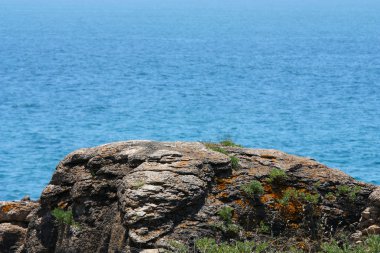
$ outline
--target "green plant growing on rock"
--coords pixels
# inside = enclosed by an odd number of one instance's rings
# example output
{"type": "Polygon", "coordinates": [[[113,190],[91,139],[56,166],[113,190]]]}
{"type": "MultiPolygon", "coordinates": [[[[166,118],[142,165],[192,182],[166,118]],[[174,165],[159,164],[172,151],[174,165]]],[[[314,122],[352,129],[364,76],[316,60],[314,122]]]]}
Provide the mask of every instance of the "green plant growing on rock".
{"type": "Polygon", "coordinates": [[[231,156],[230,159],[230,161],[232,169],[234,169],[234,170],[238,169],[239,165],[239,159],[237,157],[233,156],[231,156]]]}
{"type": "Polygon", "coordinates": [[[59,208],[55,208],[51,213],[53,217],[57,220],[59,224],[65,224],[71,226],[79,227],[79,224],[74,221],[73,215],[72,211],[64,211],[64,210],[59,208]]]}
{"type": "Polygon", "coordinates": [[[204,144],[207,148],[216,152],[222,153],[223,154],[228,155],[228,152],[223,148],[214,143],[204,143],[204,144]]]}
{"type": "Polygon", "coordinates": [[[178,241],[174,240],[169,240],[168,243],[172,250],[170,251],[165,251],[165,253],[173,253],[171,252],[178,253],[188,253],[189,251],[189,247],[186,245],[178,241]]]}
{"type": "Polygon", "coordinates": [[[223,243],[217,244],[215,239],[207,238],[202,238],[195,241],[195,246],[197,250],[201,253],[261,253],[265,252],[269,245],[265,243],[257,243],[253,241],[237,241],[229,244],[227,243],[223,243]]]}
{"type": "Polygon", "coordinates": [[[271,231],[270,226],[265,223],[264,221],[260,221],[259,228],[258,227],[258,232],[265,234],[269,234],[271,231]]]}
{"type": "Polygon", "coordinates": [[[223,140],[219,142],[220,144],[224,146],[235,147],[244,147],[241,145],[237,144],[230,139],[225,139],[227,140],[223,140]]]}
{"type": "MultiPolygon", "coordinates": [[[[205,146],[209,149],[213,151],[218,152],[225,155],[229,156],[228,152],[223,148],[218,145],[219,144],[213,143],[204,143],[205,146]]],[[[231,168],[234,169],[234,170],[239,168],[239,159],[236,157],[232,155],[231,154],[230,159],[231,168]]],[[[224,145],[227,146],[231,146],[232,144],[228,142],[226,143],[230,145],[224,145]]],[[[238,145],[236,144],[235,144],[233,145],[238,145]]]]}
{"type": "Polygon", "coordinates": [[[216,230],[223,232],[225,234],[232,235],[236,235],[241,231],[241,227],[233,223],[219,222],[213,224],[210,226],[216,230]]]}
{"type": "Polygon", "coordinates": [[[255,180],[254,180],[250,182],[250,183],[242,185],[240,188],[243,192],[249,196],[256,196],[261,195],[264,193],[264,189],[262,185],[259,181],[255,180]]]}
{"type": "Polygon", "coordinates": [[[315,189],[316,189],[320,188],[322,184],[320,183],[322,182],[318,181],[313,184],[313,185],[315,189]]]}
{"type": "Polygon", "coordinates": [[[313,194],[305,192],[300,191],[293,188],[290,188],[285,191],[281,199],[278,200],[278,204],[279,203],[284,206],[288,205],[289,203],[289,201],[297,201],[303,203],[307,203],[315,205],[318,204],[320,197],[320,195],[316,193],[317,194],[313,194]]]}
{"type": "Polygon", "coordinates": [[[337,190],[339,195],[347,195],[350,191],[350,187],[347,185],[340,185],[336,188],[337,190]]]}
{"type": "Polygon", "coordinates": [[[334,201],[336,198],[335,194],[332,192],[328,192],[325,196],[326,199],[330,201],[334,201]]]}
{"type": "Polygon", "coordinates": [[[218,212],[219,217],[224,221],[222,222],[218,222],[212,225],[212,227],[226,234],[232,235],[236,235],[241,231],[241,227],[233,223],[232,218],[234,209],[228,206],[223,206],[218,212]]]}
{"type": "Polygon", "coordinates": [[[320,197],[320,195],[319,194],[315,194],[307,193],[302,192],[301,194],[300,192],[300,196],[301,200],[305,201],[305,202],[316,205],[317,204],[318,204],[320,197]]]}
{"type": "Polygon", "coordinates": [[[198,250],[200,253],[204,253],[211,252],[215,250],[214,248],[215,248],[216,243],[215,239],[209,238],[202,238],[195,241],[195,246],[198,250]]]}
{"type": "Polygon", "coordinates": [[[351,244],[348,242],[341,242],[339,243],[335,240],[329,241],[331,242],[326,242],[321,245],[321,250],[317,252],[320,253],[376,253],[380,252],[380,235],[371,235],[363,242],[359,244],[351,244]]]}
{"type": "Polygon", "coordinates": [[[230,223],[232,223],[232,217],[234,209],[232,207],[228,206],[225,206],[221,208],[218,212],[219,217],[225,222],[229,224],[230,223]]]}
{"type": "Polygon", "coordinates": [[[287,206],[291,200],[297,200],[299,196],[298,191],[296,189],[292,188],[288,189],[287,189],[283,194],[282,198],[277,200],[279,204],[284,205],[282,206],[287,206]]]}
{"type": "Polygon", "coordinates": [[[356,200],[357,196],[360,192],[363,189],[359,186],[355,186],[351,187],[347,185],[340,185],[336,187],[339,195],[343,196],[347,196],[348,200],[352,202],[353,202],[356,200]]]}
{"type": "Polygon", "coordinates": [[[279,185],[285,182],[287,178],[285,171],[280,169],[274,168],[274,170],[273,168],[269,174],[269,178],[267,180],[268,183],[272,185],[279,185]]]}

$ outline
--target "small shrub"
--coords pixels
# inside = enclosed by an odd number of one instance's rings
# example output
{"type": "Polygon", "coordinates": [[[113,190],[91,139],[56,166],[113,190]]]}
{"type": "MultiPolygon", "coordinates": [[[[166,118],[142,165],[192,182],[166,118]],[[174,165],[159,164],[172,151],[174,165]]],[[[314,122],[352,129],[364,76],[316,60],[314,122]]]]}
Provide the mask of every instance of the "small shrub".
{"type": "Polygon", "coordinates": [[[259,225],[258,231],[261,233],[265,234],[269,234],[271,231],[271,229],[269,225],[265,224],[264,220],[263,222],[262,220],[259,225]]]}
{"type": "Polygon", "coordinates": [[[248,241],[240,242],[242,241],[237,241],[235,244],[235,245],[237,252],[242,253],[248,253],[255,252],[256,244],[254,241],[248,241]]]}
{"type": "Polygon", "coordinates": [[[230,159],[232,169],[234,169],[234,170],[238,168],[239,166],[239,159],[237,157],[233,156],[231,156],[230,159]]]}
{"type": "Polygon", "coordinates": [[[339,243],[335,240],[329,241],[331,242],[326,242],[321,245],[321,250],[317,253],[376,253],[380,252],[380,235],[372,235],[368,237],[367,238],[363,243],[359,244],[351,244],[347,242],[343,242],[339,243]]]}
{"type": "Polygon", "coordinates": [[[278,203],[285,206],[288,205],[290,200],[297,201],[303,203],[317,204],[319,202],[320,196],[319,194],[314,194],[302,192],[297,190],[293,188],[290,188],[285,191],[281,199],[278,200],[278,203]]]}
{"type": "Polygon", "coordinates": [[[224,146],[235,147],[242,147],[244,146],[234,143],[231,139],[228,139],[220,141],[220,144],[224,146]]]}
{"type": "Polygon", "coordinates": [[[338,187],[337,185],[337,190],[339,195],[347,195],[350,191],[350,187],[347,185],[339,185],[338,187]]]}
{"type": "Polygon", "coordinates": [[[231,224],[232,222],[232,218],[233,210],[234,210],[233,208],[228,206],[225,206],[221,208],[218,212],[218,214],[222,220],[226,222],[227,224],[231,224]]]}
{"type": "Polygon", "coordinates": [[[363,189],[359,186],[353,186],[343,185],[339,185],[337,188],[338,194],[342,196],[347,196],[348,200],[352,202],[354,202],[356,199],[359,192],[363,189]]]}
{"type": "Polygon", "coordinates": [[[321,187],[321,183],[319,180],[317,183],[316,181],[313,185],[315,189],[317,189],[321,187]]]}
{"type": "Polygon", "coordinates": [[[302,193],[301,192],[300,196],[302,200],[308,203],[314,204],[318,204],[320,197],[320,195],[318,194],[302,193]]]}
{"type": "Polygon", "coordinates": [[[196,239],[195,245],[197,250],[201,253],[260,253],[267,252],[268,244],[266,243],[257,243],[253,241],[237,241],[233,243],[227,244],[228,243],[223,243],[217,244],[215,240],[210,238],[202,238],[197,240],[196,239]]]}
{"type": "Polygon", "coordinates": [[[325,196],[326,199],[330,201],[334,201],[336,198],[335,194],[332,192],[328,192],[325,196]]]}
{"type": "MultiPolygon", "coordinates": [[[[178,241],[174,240],[169,240],[168,243],[172,249],[174,249],[175,250],[170,252],[179,253],[188,253],[189,251],[189,247],[184,244],[178,241]]],[[[167,252],[169,253],[169,251],[167,252]]]]}
{"type": "Polygon", "coordinates": [[[216,243],[215,239],[209,238],[202,238],[197,240],[196,239],[195,244],[196,248],[198,249],[200,253],[204,253],[213,252],[213,251],[217,244],[216,243]]]}
{"type": "Polygon", "coordinates": [[[284,205],[282,206],[286,206],[288,205],[290,200],[298,200],[299,196],[297,189],[291,188],[285,191],[282,197],[282,198],[277,200],[279,204],[284,205]]]}
{"type": "Polygon", "coordinates": [[[273,184],[271,185],[276,185],[281,184],[287,179],[287,175],[286,175],[285,171],[281,170],[282,169],[277,169],[275,168],[274,170],[273,168],[269,174],[268,183],[273,184]]]}
{"type": "Polygon", "coordinates": [[[59,208],[55,208],[51,213],[53,217],[57,220],[59,224],[64,224],[72,226],[80,226],[74,220],[72,211],[64,211],[64,210],[59,208]]]}
{"type": "Polygon", "coordinates": [[[231,236],[235,236],[239,234],[239,233],[242,229],[239,225],[232,223],[221,222],[217,222],[211,225],[211,226],[214,230],[219,231],[226,235],[226,234],[231,236]]]}
{"type": "Polygon", "coordinates": [[[240,188],[241,190],[249,196],[261,195],[264,193],[264,189],[262,185],[259,181],[255,180],[254,180],[250,182],[250,183],[242,185],[240,188]]]}

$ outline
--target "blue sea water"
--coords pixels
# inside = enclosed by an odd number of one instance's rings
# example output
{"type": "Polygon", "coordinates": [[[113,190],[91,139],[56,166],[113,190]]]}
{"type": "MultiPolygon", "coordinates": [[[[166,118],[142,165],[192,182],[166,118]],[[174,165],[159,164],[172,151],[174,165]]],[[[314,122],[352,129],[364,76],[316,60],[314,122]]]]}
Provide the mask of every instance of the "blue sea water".
{"type": "Polygon", "coordinates": [[[205,141],[215,141],[228,137],[248,147],[273,148],[300,155],[312,157],[332,167],[339,168],[360,180],[380,184],[380,1],[376,0],[296,0],[146,0],[78,1],[70,0],[42,1],[0,0],[0,200],[19,199],[29,193],[35,200],[49,181],[57,163],[68,153],[76,149],[115,141],[134,139],[205,141]]]}

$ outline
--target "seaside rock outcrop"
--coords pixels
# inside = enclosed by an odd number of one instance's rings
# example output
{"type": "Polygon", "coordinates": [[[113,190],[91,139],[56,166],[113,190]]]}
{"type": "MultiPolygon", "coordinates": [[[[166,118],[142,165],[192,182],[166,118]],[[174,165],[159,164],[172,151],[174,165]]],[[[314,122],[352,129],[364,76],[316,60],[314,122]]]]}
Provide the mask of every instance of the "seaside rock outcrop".
{"type": "Polygon", "coordinates": [[[363,236],[374,234],[380,234],[380,187],[377,187],[369,196],[368,201],[369,199],[369,204],[367,208],[361,213],[361,216],[359,224],[359,230],[351,236],[352,240],[356,241],[360,241],[361,240],[363,236]]]}
{"type": "Polygon", "coordinates": [[[23,245],[27,229],[31,216],[32,211],[36,209],[39,205],[38,203],[29,201],[1,201],[0,204],[0,252],[5,253],[15,252],[23,245]]]}
{"type": "Polygon", "coordinates": [[[377,191],[375,186],[357,181],[338,170],[329,168],[311,159],[290,155],[279,151],[215,145],[205,145],[201,143],[137,141],[127,141],[78,150],[70,154],[59,163],[48,186],[44,190],[40,199],[40,206],[33,212],[24,244],[18,251],[31,253],[44,252],[160,252],[174,250],[178,245],[193,246],[195,240],[204,237],[213,237],[220,241],[233,240],[259,240],[273,235],[302,248],[306,241],[311,242],[325,236],[332,236],[338,231],[353,232],[378,229],[370,226],[379,225],[378,219],[363,226],[364,219],[371,219],[373,206],[377,206],[377,191]]]}

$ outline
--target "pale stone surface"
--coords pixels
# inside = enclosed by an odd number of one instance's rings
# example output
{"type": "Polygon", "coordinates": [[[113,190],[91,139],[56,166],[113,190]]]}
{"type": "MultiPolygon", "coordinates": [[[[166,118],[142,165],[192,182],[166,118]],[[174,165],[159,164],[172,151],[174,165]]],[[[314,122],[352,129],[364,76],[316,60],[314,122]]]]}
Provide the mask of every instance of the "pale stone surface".
{"type": "Polygon", "coordinates": [[[374,191],[373,191],[369,197],[369,199],[372,203],[374,206],[379,207],[380,207],[380,187],[379,187],[374,191]]]}

